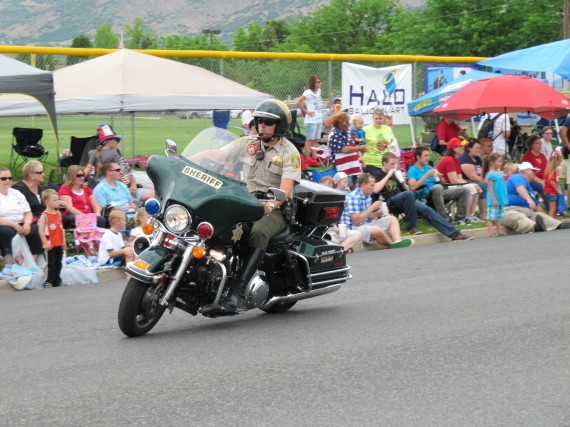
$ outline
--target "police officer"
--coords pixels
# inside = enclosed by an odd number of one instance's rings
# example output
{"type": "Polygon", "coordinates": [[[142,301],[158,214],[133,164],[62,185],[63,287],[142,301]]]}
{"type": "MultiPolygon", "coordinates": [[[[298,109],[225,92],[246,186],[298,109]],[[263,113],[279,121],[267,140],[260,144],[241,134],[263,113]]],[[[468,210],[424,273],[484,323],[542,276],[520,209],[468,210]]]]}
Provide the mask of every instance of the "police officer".
{"type": "Polygon", "coordinates": [[[250,193],[255,194],[261,192],[265,194],[270,187],[277,187],[284,191],[287,198],[283,201],[263,202],[265,216],[254,224],[248,242],[248,254],[237,283],[230,284],[230,294],[223,304],[224,308],[234,311],[237,304],[236,291],[249,282],[255,273],[264,256],[269,240],[274,236],[285,229],[286,225],[281,206],[292,194],[294,186],[301,181],[301,165],[299,153],[293,144],[284,137],[292,121],[291,114],[287,106],[281,101],[273,99],[261,102],[253,113],[254,121],[258,135],[245,137],[238,140],[224,147],[226,157],[238,156],[245,159],[245,163],[249,165],[247,173],[247,187],[250,193]]]}

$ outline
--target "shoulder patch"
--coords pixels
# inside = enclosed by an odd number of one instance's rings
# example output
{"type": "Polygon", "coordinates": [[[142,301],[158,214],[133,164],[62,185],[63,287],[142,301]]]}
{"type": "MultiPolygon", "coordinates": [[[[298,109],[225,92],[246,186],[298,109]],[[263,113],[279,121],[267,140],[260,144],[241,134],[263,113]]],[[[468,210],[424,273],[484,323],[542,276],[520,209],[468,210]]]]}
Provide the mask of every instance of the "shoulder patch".
{"type": "Polygon", "coordinates": [[[298,153],[294,153],[290,155],[290,162],[292,167],[294,168],[298,168],[301,166],[301,162],[300,157],[298,153]]]}

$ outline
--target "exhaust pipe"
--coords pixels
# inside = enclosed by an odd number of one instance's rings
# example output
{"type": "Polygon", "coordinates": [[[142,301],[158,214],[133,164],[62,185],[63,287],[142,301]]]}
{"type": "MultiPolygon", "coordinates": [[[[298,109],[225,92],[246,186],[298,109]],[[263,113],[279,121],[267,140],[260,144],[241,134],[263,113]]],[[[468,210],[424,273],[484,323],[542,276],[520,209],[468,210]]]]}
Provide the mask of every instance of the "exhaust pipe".
{"type": "Polygon", "coordinates": [[[317,289],[312,290],[307,292],[303,292],[282,296],[273,297],[265,303],[258,308],[262,309],[266,309],[278,303],[283,302],[294,302],[305,299],[311,298],[330,293],[334,292],[340,289],[341,284],[334,284],[329,286],[317,289]]]}

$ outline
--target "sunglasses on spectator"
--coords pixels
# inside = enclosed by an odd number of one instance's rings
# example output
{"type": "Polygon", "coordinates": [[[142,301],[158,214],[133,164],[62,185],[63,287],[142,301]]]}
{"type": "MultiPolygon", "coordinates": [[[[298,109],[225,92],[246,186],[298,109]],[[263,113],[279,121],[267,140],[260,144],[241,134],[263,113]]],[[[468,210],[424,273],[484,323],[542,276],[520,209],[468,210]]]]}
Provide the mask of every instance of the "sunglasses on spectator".
{"type": "Polygon", "coordinates": [[[259,118],[258,121],[259,124],[264,124],[267,126],[272,126],[277,124],[279,120],[267,118],[259,118]]]}
{"type": "Polygon", "coordinates": [[[37,175],[42,174],[45,172],[43,171],[37,171],[35,172],[33,173],[35,174],[39,174],[37,175]]]}
{"type": "Polygon", "coordinates": [[[77,173],[76,178],[82,178],[86,176],[83,174],[78,174],[77,173]]]}
{"type": "Polygon", "coordinates": [[[0,177],[1,182],[2,181],[6,181],[14,179],[10,176],[11,177],[0,177]]]}
{"type": "Polygon", "coordinates": [[[119,172],[122,170],[119,168],[115,169],[109,169],[109,171],[114,172],[119,172]]]}

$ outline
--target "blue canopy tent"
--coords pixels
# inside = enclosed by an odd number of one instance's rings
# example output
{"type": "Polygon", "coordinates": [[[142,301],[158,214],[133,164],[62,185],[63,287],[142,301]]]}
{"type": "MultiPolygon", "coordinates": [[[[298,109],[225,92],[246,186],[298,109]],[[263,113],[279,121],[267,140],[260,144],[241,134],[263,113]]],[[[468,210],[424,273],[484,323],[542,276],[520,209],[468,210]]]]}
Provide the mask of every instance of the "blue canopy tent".
{"type": "Polygon", "coordinates": [[[570,39],[566,39],[559,41],[532,47],[511,52],[478,62],[478,65],[489,67],[513,70],[543,72],[552,72],[557,74],[567,80],[570,80],[570,39]]]}
{"type": "Polygon", "coordinates": [[[485,78],[495,77],[500,74],[491,73],[475,70],[473,70],[454,80],[442,87],[428,93],[408,103],[408,111],[410,116],[429,115],[432,110],[438,106],[452,94],[458,90],[472,82],[485,78]]]}

